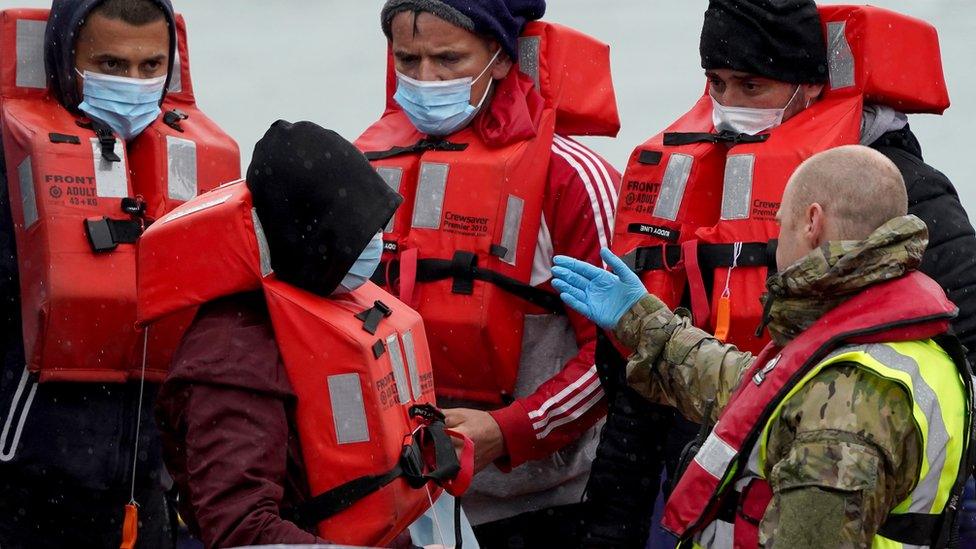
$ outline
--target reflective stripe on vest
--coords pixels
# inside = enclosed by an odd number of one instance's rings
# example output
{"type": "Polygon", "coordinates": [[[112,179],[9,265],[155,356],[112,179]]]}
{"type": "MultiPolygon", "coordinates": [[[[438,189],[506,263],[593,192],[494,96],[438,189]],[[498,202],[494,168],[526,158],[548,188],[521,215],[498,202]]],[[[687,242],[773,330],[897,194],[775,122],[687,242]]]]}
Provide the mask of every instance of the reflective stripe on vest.
{"type": "MultiPolygon", "coordinates": [[[[381,177],[393,191],[399,193],[402,181],[403,173],[403,169],[396,167],[383,167],[381,166],[376,168],[377,172],[381,177]]],[[[393,231],[395,222],[397,218],[396,212],[384,229],[384,232],[388,233],[393,231]]]]}
{"type": "MultiPolygon", "coordinates": [[[[767,423],[760,438],[758,471],[762,474],[766,468],[768,436],[772,426],[779,417],[784,404],[824,368],[841,363],[856,363],[882,377],[896,382],[908,391],[912,399],[913,415],[921,433],[924,451],[918,482],[910,495],[893,509],[890,514],[918,513],[925,514],[940,514],[945,507],[958,474],[965,440],[959,435],[967,432],[965,414],[958,412],[967,408],[965,392],[956,367],[949,356],[932,340],[851,346],[837,350],[817,366],[782,399],[767,423]]],[[[877,536],[873,548],[914,547],[877,536]]]]}
{"type": "Polygon", "coordinates": [[[47,85],[44,58],[44,53],[46,22],[34,20],[18,20],[16,24],[16,57],[17,61],[16,82],[17,87],[46,89],[47,85]]]}
{"type": "Polygon", "coordinates": [[[166,136],[167,158],[167,194],[170,199],[182,201],[187,201],[198,195],[197,152],[197,145],[194,141],[173,136],[166,136]]]}
{"type": "MultiPolygon", "coordinates": [[[[448,177],[451,169],[449,164],[421,162],[419,183],[413,211],[412,228],[440,229],[444,213],[444,203],[447,193],[448,177]]],[[[498,258],[514,267],[525,210],[525,199],[509,193],[507,199],[499,245],[506,252],[498,258]]],[[[398,192],[402,176],[402,169],[379,167],[376,169],[392,189],[398,192]]],[[[388,229],[394,227],[391,219],[388,229]]]]}
{"type": "Polygon", "coordinates": [[[676,153],[671,154],[664,174],[658,199],[653,212],[654,217],[675,221],[681,205],[694,162],[694,156],[676,153]]]}
{"type": "Polygon", "coordinates": [[[733,549],[734,545],[734,524],[721,520],[716,519],[703,530],[700,534],[696,536],[692,547],[706,549],[733,549]]]}

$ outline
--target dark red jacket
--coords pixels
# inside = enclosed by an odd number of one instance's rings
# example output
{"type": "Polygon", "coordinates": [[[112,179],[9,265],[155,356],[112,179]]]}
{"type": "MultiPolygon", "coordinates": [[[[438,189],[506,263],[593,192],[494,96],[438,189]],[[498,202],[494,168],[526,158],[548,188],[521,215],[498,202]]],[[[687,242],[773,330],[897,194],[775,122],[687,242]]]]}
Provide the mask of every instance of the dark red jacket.
{"type": "Polygon", "coordinates": [[[294,395],[281,361],[261,293],[231,296],[203,305],[176,353],[171,371],[157,398],[156,414],[163,441],[165,462],[179,489],[181,517],[208,548],[229,547],[278,543],[300,544],[325,543],[314,535],[281,518],[281,511],[304,501],[308,491],[293,419],[294,395]]]}

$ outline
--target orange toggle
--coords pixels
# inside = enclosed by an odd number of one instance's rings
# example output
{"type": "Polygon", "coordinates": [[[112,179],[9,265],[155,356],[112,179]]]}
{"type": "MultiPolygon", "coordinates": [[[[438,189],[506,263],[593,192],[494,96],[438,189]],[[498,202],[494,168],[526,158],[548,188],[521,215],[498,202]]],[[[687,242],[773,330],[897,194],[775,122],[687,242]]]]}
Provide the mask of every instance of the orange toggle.
{"type": "Polygon", "coordinates": [[[120,549],[135,549],[138,536],[138,506],[134,503],[128,503],[125,508],[125,513],[123,526],[122,539],[120,549]]]}
{"type": "Polygon", "coordinates": [[[717,308],[717,316],[714,337],[724,343],[727,341],[730,329],[731,315],[731,311],[730,296],[724,294],[719,300],[717,308]]]}

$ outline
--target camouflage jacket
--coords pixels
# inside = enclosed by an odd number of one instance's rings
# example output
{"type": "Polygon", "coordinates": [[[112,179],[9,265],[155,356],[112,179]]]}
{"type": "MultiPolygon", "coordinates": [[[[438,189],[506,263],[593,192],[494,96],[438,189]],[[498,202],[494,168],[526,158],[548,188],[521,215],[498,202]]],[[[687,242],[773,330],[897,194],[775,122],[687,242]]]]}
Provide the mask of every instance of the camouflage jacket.
{"type": "MultiPolygon", "coordinates": [[[[774,498],[760,525],[760,543],[765,547],[871,547],[873,537],[891,509],[910,494],[921,468],[921,435],[915,424],[908,395],[902,387],[852,363],[841,363],[821,371],[784,404],[782,413],[770,429],[765,476],[773,487],[774,498]]],[[[616,339],[634,351],[627,365],[628,383],[651,401],[672,405],[692,421],[716,421],[754,357],[720,341],[693,326],[685,314],[672,312],[655,296],[645,296],[622,318],[615,331],[616,339]],[[709,418],[704,417],[710,400],[716,401],[709,418]]],[[[784,344],[831,308],[866,285],[897,277],[916,267],[928,240],[925,225],[909,215],[886,224],[864,241],[830,242],[770,280],[769,289],[773,298],[771,332],[784,344]]]]}

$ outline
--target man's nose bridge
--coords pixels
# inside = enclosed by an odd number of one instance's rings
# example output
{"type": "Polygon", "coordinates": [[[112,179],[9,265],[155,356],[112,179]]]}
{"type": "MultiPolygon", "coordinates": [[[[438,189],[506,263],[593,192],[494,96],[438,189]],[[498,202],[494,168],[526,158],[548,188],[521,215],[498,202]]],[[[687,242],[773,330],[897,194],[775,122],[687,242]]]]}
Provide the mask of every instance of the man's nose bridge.
{"type": "Polygon", "coordinates": [[[140,71],[140,63],[136,61],[137,62],[131,62],[131,61],[126,64],[126,69],[121,75],[129,78],[133,78],[137,79],[142,78],[140,71]]]}
{"type": "Polygon", "coordinates": [[[744,94],[742,94],[737,85],[731,83],[726,85],[723,93],[717,95],[713,94],[720,104],[726,107],[738,108],[739,107],[747,107],[748,105],[744,103],[744,94]]]}
{"type": "Polygon", "coordinates": [[[432,81],[437,80],[435,62],[431,57],[424,55],[420,59],[417,75],[417,79],[423,81],[432,81]]]}

